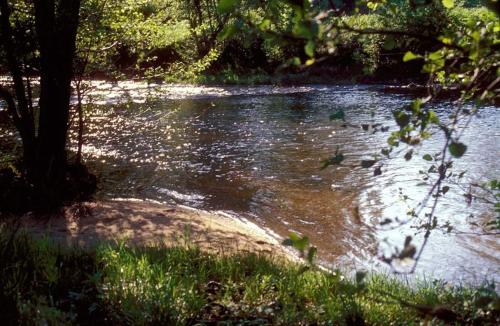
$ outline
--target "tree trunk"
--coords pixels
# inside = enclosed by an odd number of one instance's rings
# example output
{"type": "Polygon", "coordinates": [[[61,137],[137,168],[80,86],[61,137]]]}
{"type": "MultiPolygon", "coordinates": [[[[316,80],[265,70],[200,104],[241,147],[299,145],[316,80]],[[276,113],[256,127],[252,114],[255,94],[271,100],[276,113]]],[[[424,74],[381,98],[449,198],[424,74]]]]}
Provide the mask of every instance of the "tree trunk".
{"type": "Polygon", "coordinates": [[[56,5],[54,0],[38,0],[34,2],[35,8],[36,29],[40,47],[40,95],[39,104],[40,114],[34,165],[30,167],[36,184],[45,192],[49,199],[57,200],[62,196],[66,174],[67,160],[66,149],[69,115],[69,109],[71,90],[72,67],[74,59],[80,0],[60,0],[56,5]]]}
{"type": "Polygon", "coordinates": [[[13,78],[13,95],[4,87],[0,87],[0,96],[8,102],[9,113],[12,117],[16,127],[19,131],[23,142],[24,166],[28,180],[33,184],[40,202],[50,207],[58,205],[65,197],[67,173],[67,160],[66,147],[69,117],[69,108],[71,92],[71,84],[80,6],[80,0],[34,0],[36,34],[39,47],[40,70],[40,97],[38,105],[39,112],[38,125],[29,103],[23,79],[23,71],[21,62],[22,54],[16,52],[15,42],[10,24],[10,8],[7,0],[0,0],[0,38],[6,58],[8,68],[13,78]]]}

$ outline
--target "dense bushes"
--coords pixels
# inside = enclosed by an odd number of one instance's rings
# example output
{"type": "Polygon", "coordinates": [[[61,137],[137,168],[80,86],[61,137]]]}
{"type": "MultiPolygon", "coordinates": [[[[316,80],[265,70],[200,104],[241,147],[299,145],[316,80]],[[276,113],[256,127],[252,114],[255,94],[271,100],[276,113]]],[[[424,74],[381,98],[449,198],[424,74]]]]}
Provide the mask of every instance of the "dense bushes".
{"type": "MultiPolygon", "coordinates": [[[[238,13],[222,13],[217,10],[218,0],[191,0],[182,2],[171,0],[139,1],[120,1],[84,0],[82,4],[78,41],[77,73],[83,64],[88,75],[103,77],[145,77],[175,81],[203,82],[216,81],[237,82],[232,74],[239,75],[238,80],[253,81],[241,76],[273,73],[291,58],[307,59],[304,49],[304,41],[283,41],[278,37],[268,37],[274,33],[278,35],[293,35],[293,10],[284,2],[264,2],[248,0],[239,2],[238,13]],[[254,25],[269,24],[269,33],[258,33],[255,28],[244,28],[249,20],[254,25]],[[274,20],[270,24],[266,17],[271,15],[274,20]],[[221,35],[230,33],[229,37],[222,40],[221,35]],[[215,80],[206,75],[217,76],[215,80]],[[236,26],[228,31],[228,26],[236,26]]],[[[469,20],[494,20],[484,7],[478,7],[478,1],[457,2],[453,9],[445,9],[440,1],[433,1],[431,5],[414,8],[406,1],[393,1],[396,11],[387,6],[375,11],[362,10],[356,13],[349,5],[339,12],[337,20],[357,29],[375,28],[401,31],[403,35],[393,35],[342,33],[325,37],[323,46],[317,48],[318,55],[331,57],[318,66],[327,70],[324,77],[334,80],[340,76],[327,76],[332,72],[348,65],[359,71],[359,75],[372,75],[387,80],[394,78],[398,71],[402,77],[419,77],[420,66],[416,63],[401,65],[402,54],[407,51],[418,53],[435,50],[437,44],[431,39],[448,31],[461,30],[469,20]],[[411,35],[424,35],[430,38],[416,38],[411,35]]],[[[25,0],[15,0],[14,5],[14,17],[24,29],[15,32],[27,47],[33,44],[33,22],[30,3],[25,0]]],[[[317,9],[328,9],[329,2],[319,0],[317,9]]],[[[37,58],[26,58],[29,67],[36,66],[37,58]]],[[[296,73],[296,69],[280,70],[281,74],[296,73]]]]}
{"type": "Polygon", "coordinates": [[[356,324],[361,325],[416,324],[424,320],[432,320],[437,323],[494,324],[499,322],[499,299],[493,287],[489,285],[477,288],[453,287],[439,281],[418,284],[410,287],[384,276],[374,275],[365,280],[360,272],[355,279],[347,278],[338,272],[330,273],[305,268],[297,264],[274,262],[267,258],[250,255],[219,257],[202,253],[196,249],[152,247],[148,248],[132,248],[120,243],[116,246],[103,245],[90,249],[67,248],[58,246],[46,239],[34,240],[24,234],[14,234],[4,229],[0,234],[0,311],[3,323],[46,324],[213,324],[219,322],[248,325],[279,324],[356,324]]]}
{"type": "MultiPolygon", "coordinates": [[[[483,7],[468,8],[459,6],[447,11],[439,4],[414,9],[408,7],[407,2],[403,2],[396,14],[390,10],[386,10],[369,14],[360,14],[342,17],[340,21],[357,30],[393,30],[401,33],[384,35],[385,34],[369,33],[359,35],[353,32],[340,34],[335,42],[336,50],[334,57],[351,59],[351,65],[359,64],[363,66],[365,74],[372,74],[384,80],[395,78],[413,78],[421,76],[421,63],[416,62],[408,63],[402,63],[403,54],[409,51],[416,53],[432,52],[438,49],[441,45],[437,42],[438,36],[463,31],[469,22],[487,22],[495,20],[495,15],[483,7]]],[[[329,64],[333,64],[330,59],[329,64]]]]}
{"type": "MultiPolygon", "coordinates": [[[[272,37],[272,32],[282,35],[293,33],[293,26],[288,22],[293,21],[292,12],[284,4],[279,8],[265,8],[266,11],[274,12],[280,18],[269,26],[271,32],[262,34],[251,28],[245,28],[245,18],[252,23],[267,24],[266,15],[262,8],[249,1],[240,3],[247,9],[240,9],[238,15],[244,15],[244,18],[234,18],[229,14],[223,15],[214,10],[213,17],[208,14],[209,6],[203,7],[196,20],[191,16],[189,3],[179,9],[179,22],[184,18],[188,20],[190,28],[184,31],[178,41],[172,41],[169,58],[165,58],[160,70],[156,64],[154,71],[146,71],[146,75],[161,75],[170,80],[183,80],[193,82],[249,82],[270,81],[270,78],[244,78],[249,75],[284,74],[295,74],[301,71],[292,67],[280,69],[293,58],[299,58],[303,63],[307,58],[304,49],[304,43],[299,40],[283,40],[278,37],[272,37]],[[215,37],[222,34],[230,35],[223,39],[215,37]],[[223,26],[231,26],[229,31],[223,30],[223,26]]],[[[440,2],[435,2],[431,5],[413,8],[405,1],[399,1],[397,12],[386,9],[373,11],[368,14],[345,12],[334,20],[347,24],[356,30],[379,29],[397,30],[401,34],[391,35],[347,32],[328,36],[318,44],[317,53],[318,57],[329,57],[313,69],[325,71],[322,76],[324,81],[337,81],[341,79],[363,78],[367,80],[364,76],[372,76],[376,80],[404,79],[422,77],[420,62],[402,64],[402,56],[407,51],[421,53],[435,51],[440,45],[436,40],[438,36],[463,30],[469,21],[490,21],[496,18],[483,7],[457,6],[450,10],[444,8],[440,2]],[[343,76],[340,70],[347,66],[352,68],[350,76],[343,76]]],[[[154,51],[144,51],[135,55],[137,59],[136,68],[144,68],[144,62],[159,60],[154,51]]],[[[133,52],[139,49],[130,43],[126,48],[133,52]]],[[[174,28],[167,25],[158,28],[163,29],[174,28]]],[[[207,4],[208,0],[199,2],[207,4]]],[[[129,67],[134,65],[131,61],[129,67]]]]}

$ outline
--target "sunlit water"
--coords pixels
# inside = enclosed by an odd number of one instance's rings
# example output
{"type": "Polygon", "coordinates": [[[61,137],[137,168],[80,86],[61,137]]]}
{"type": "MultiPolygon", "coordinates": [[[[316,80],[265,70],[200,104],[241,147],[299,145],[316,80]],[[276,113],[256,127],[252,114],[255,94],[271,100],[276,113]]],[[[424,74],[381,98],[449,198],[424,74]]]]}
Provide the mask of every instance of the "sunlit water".
{"type": "MultiPolygon", "coordinates": [[[[416,243],[421,240],[422,234],[416,227],[421,219],[394,230],[393,225],[381,227],[380,222],[386,219],[405,220],[407,211],[426,196],[429,186],[423,183],[419,170],[427,170],[431,164],[422,159],[423,154],[440,152],[442,144],[439,137],[418,148],[412,160],[407,163],[401,156],[384,162],[381,176],[373,176],[373,170],[359,167],[360,160],[373,158],[385,146],[388,133],[362,129],[359,124],[379,124],[396,130],[391,111],[412,101],[408,96],[388,95],[368,86],[321,86],[290,88],[256,87],[165,87],[151,91],[146,87],[138,88],[131,84],[113,87],[103,84],[93,95],[97,106],[89,110],[84,150],[88,163],[102,181],[98,195],[102,197],[134,197],[181,203],[201,208],[222,210],[248,218],[284,237],[291,231],[309,236],[326,265],[384,268],[376,257],[380,252],[380,245],[401,247],[406,235],[416,235],[416,243]],[[342,165],[320,169],[322,160],[332,155],[338,148],[346,157],[342,165]],[[328,116],[338,109],[345,110],[347,127],[340,121],[330,121],[328,116]],[[401,199],[405,194],[410,198],[406,202],[401,199]]],[[[474,236],[455,233],[482,231],[476,226],[494,215],[491,206],[474,200],[470,206],[463,196],[469,182],[480,183],[498,176],[498,159],[500,152],[500,111],[492,107],[482,109],[481,114],[473,120],[463,139],[469,147],[468,153],[454,164],[454,171],[467,170],[462,187],[451,185],[451,189],[440,202],[437,213],[440,226],[449,220],[456,228],[450,233],[434,230],[417,271],[431,277],[468,281],[500,278],[500,236],[474,236]]],[[[444,119],[452,108],[452,104],[438,104],[436,110],[444,119]]]]}

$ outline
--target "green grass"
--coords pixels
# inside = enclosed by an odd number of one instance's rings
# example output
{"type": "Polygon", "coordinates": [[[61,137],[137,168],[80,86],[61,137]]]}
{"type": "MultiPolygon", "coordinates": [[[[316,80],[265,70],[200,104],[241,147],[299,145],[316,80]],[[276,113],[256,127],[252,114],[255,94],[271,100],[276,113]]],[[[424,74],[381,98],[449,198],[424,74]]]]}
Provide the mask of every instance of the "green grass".
{"type": "Polygon", "coordinates": [[[0,233],[0,313],[2,320],[28,324],[137,324],[192,325],[196,324],[247,325],[275,324],[280,325],[307,325],[311,324],[340,325],[385,325],[418,324],[427,319],[439,324],[443,322],[433,316],[422,314],[426,309],[452,310],[456,313],[454,323],[485,324],[498,322],[499,300],[494,288],[486,285],[482,287],[451,287],[441,282],[423,282],[410,287],[387,276],[373,275],[357,281],[336,272],[329,273],[312,268],[305,269],[303,265],[275,261],[255,255],[239,255],[220,257],[204,253],[195,248],[129,247],[123,244],[103,244],[91,249],[61,247],[46,239],[36,240],[22,233],[13,237],[5,230],[0,233]]]}

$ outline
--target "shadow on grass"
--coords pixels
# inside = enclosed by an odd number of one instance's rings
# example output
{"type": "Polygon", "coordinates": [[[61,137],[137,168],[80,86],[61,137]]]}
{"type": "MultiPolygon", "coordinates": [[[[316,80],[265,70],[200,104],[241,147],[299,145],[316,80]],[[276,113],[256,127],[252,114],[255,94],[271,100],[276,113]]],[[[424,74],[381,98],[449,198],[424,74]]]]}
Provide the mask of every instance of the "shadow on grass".
{"type": "Polygon", "coordinates": [[[327,273],[312,268],[305,271],[300,264],[278,263],[263,256],[244,254],[220,257],[202,252],[196,248],[135,247],[120,243],[116,246],[100,244],[86,249],[59,246],[45,239],[34,240],[25,234],[14,234],[4,228],[0,234],[0,271],[1,275],[0,294],[2,318],[8,323],[81,324],[158,324],[197,325],[303,325],[320,324],[355,325],[416,324],[422,322],[462,324],[499,324],[498,296],[492,287],[451,287],[439,282],[427,283],[411,288],[384,276],[374,275],[358,281],[346,278],[338,272],[327,273]],[[436,310],[445,308],[454,313],[451,319],[436,315],[436,310]]]}

